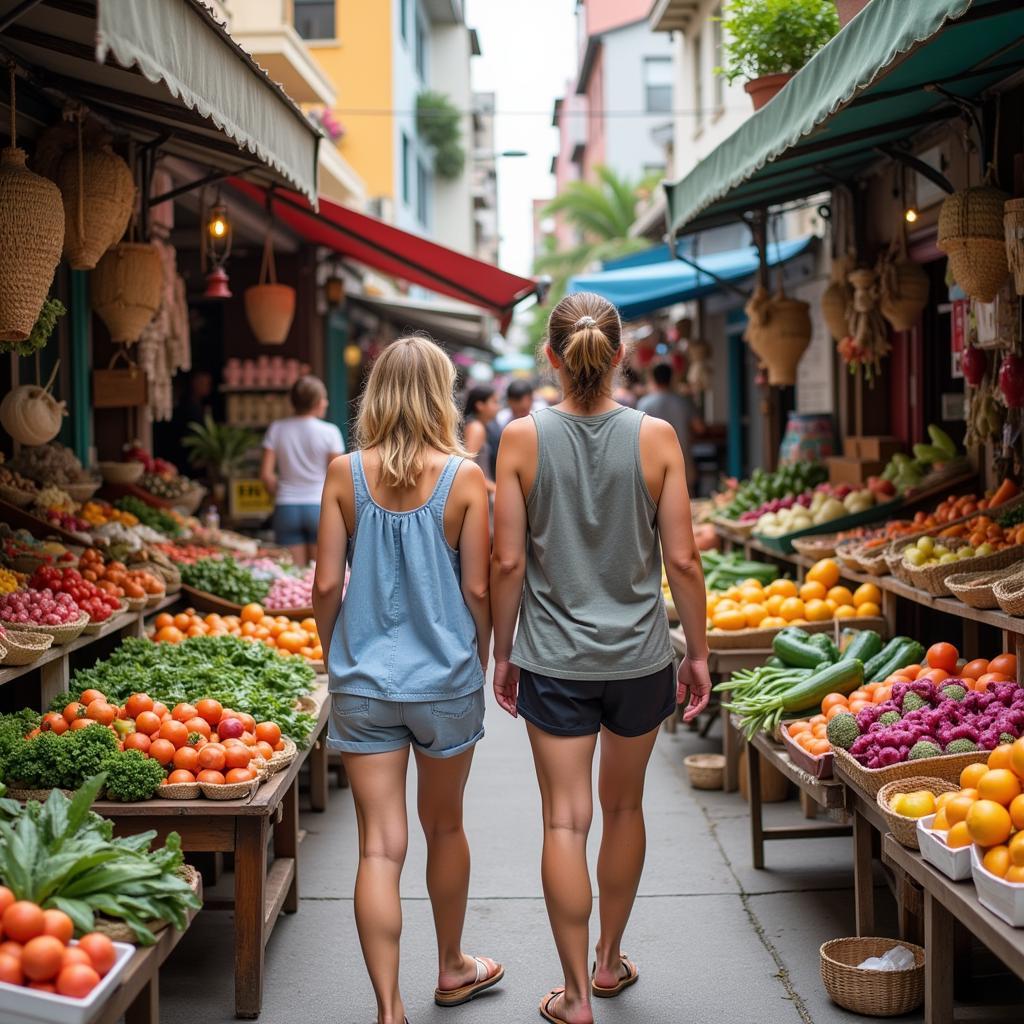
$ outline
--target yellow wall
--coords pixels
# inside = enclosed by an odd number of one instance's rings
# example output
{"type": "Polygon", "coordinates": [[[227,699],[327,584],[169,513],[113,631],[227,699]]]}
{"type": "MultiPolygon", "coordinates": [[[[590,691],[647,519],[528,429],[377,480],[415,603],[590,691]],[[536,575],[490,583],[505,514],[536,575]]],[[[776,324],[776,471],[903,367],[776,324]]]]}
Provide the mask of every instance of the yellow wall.
{"type": "Polygon", "coordinates": [[[384,114],[357,114],[347,112],[354,109],[389,111],[392,107],[392,3],[388,0],[362,0],[356,3],[341,3],[337,5],[336,45],[313,43],[309,48],[336,88],[337,97],[335,114],[346,130],[339,148],[344,157],[365,182],[368,196],[393,198],[394,182],[394,141],[391,116],[384,114]]]}

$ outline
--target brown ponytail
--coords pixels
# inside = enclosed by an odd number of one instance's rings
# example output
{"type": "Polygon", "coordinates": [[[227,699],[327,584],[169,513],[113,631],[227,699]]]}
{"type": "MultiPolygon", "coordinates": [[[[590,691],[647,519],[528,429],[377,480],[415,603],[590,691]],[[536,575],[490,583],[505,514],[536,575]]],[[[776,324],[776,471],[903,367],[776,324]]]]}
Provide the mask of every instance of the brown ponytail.
{"type": "Polygon", "coordinates": [[[602,297],[592,293],[574,293],[563,298],[552,311],[550,316],[548,341],[551,348],[562,361],[569,379],[568,396],[585,408],[590,408],[610,392],[613,361],[621,345],[621,322],[616,308],[602,297]]]}

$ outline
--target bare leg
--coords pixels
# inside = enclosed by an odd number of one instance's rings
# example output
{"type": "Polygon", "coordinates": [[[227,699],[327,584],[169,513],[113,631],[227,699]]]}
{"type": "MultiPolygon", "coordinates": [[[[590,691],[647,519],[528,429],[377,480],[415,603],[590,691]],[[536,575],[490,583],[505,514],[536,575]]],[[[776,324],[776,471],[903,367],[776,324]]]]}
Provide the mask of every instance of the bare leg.
{"type": "Polygon", "coordinates": [[[620,960],[621,940],[632,909],[644,863],[646,848],[646,835],[642,805],[646,768],[660,729],[656,728],[643,736],[626,738],[602,728],[598,787],[603,819],[603,830],[597,870],[601,933],[596,949],[596,983],[602,987],[614,987],[627,973],[620,960]]]}
{"type": "Polygon", "coordinates": [[[378,1004],[378,1024],[403,1024],[405,1017],[404,1005],[399,992],[399,955],[402,918],[399,884],[407,849],[408,833],[405,790],[409,750],[405,749],[375,754],[341,754],[354,796],[358,824],[360,856],[355,888],[355,918],[364,958],[378,1004]]]}
{"type": "Polygon", "coordinates": [[[552,1012],[573,1024],[589,1024],[593,1021],[588,967],[589,923],[593,901],[586,855],[586,844],[593,813],[592,765],[597,736],[571,737],[552,736],[527,722],[543,804],[544,836],[542,863],[542,880],[549,918],[564,973],[565,993],[551,1004],[552,1012]]]}

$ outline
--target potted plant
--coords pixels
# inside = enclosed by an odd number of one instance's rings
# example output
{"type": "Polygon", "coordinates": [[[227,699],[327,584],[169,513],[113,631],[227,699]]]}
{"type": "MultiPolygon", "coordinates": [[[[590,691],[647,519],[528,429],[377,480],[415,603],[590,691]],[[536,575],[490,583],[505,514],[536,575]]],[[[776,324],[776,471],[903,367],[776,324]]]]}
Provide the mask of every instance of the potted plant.
{"type": "Polygon", "coordinates": [[[192,465],[206,470],[215,499],[223,504],[227,481],[240,470],[249,452],[258,445],[260,440],[257,434],[243,427],[216,423],[208,412],[202,423],[192,422],[182,442],[189,452],[189,460],[192,465]]]}
{"type": "Polygon", "coordinates": [[[726,36],[724,47],[726,66],[718,70],[731,82],[739,78],[746,78],[745,89],[751,97],[755,110],[764,106],[786,83],[840,28],[833,0],[730,0],[725,21],[726,36]]]}

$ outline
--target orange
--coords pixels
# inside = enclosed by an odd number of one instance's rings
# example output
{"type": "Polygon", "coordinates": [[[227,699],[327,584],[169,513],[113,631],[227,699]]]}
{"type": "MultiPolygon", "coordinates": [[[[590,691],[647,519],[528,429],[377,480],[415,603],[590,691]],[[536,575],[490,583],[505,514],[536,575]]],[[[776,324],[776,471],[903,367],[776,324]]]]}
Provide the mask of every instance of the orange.
{"type": "Polygon", "coordinates": [[[1014,828],[1024,831],[1024,794],[1015,798],[1009,806],[1009,810],[1014,828]]]}
{"type": "Polygon", "coordinates": [[[835,692],[829,694],[822,700],[821,707],[821,712],[827,714],[828,710],[834,706],[839,705],[845,706],[848,702],[847,697],[841,693],[835,692]]]}
{"type": "Polygon", "coordinates": [[[843,619],[856,617],[858,613],[857,609],[851,605],[840,605],[835,609],[834,618],[839,619],[843,619]]]}
{"type": "Polygon", "coordinates": [[[950,826],[944,810],[940,808],[935,815],[931,828],[936,831],[948,831],[950,826]]]}
{"type": "Polygon", "coordinates": [[[765,629],[772,628],[779,628],[787,626],[787,621],[779,615],[771,616],[771,615],[762,620],[761,624],[761,628],[765,629]]]}
{"type": "Polygon", "coordinates": [[[779,616],[782,605],[785,599],[781,594],[772,594],[763,602],[767,611],[770,616],[779,616]]]}
{"type": "Polygon", "coordinates": [[[790,622],[796,619],[803,618],[805,613],[805,606],[803,601],[798,597],[786,597],[780,610],[781,617],[790,622]]]}
{"type": "Polygon", "coordinates": [[[264,610],[260,604],[254,602],[246,605],[242,609],[240,617],[243,622],[250,622],[255,623],[262,619],[264,615],[264,610]]]}
{"type": "Polygon", "coordinates": [[[1002,744],[992,750],[988,758],[987,767],[990,769],[1007,769],[1012,771],[1012,744],[1002,744]]]}
{"type": "Polygon", "coordinates": [[[948,819],[951,825],[964,821],[971,807],[975,803],[975,798],[966,796],[961,793],[956,795],[943,806],[948,819]]]}
{"type": "Polygon", "coordinates": [[[949,677],[948,672],[940,668],[923,668],[916,678],[919,680],[929,680],[937,685],[949,677]]]}
{"type": "Polygon", "coordinates": [[[982,776],[986,774],[989,768],[998,767],[992,764],[991,758],[997,752],[993,750],[993,754],[990,757],[988,767],[983,763],[976,763],[966,766],[962,771],[959,778],[959,783],[962,788],[977,788],[978,782],[982,776]]]}
{"type": "Polygon", "coordinates": [[[1005,845],[997,845],[987,850],[982,858],[982,863],[985,869],[1000,878],[1004,877],[1011,864],[1009,848],[1005,845]]]}
{"type": "Polygon", "coordinates": [[[174,625],[169,625],[163,627],[158,630],[154,637],[157,642],[161,642],[178,643],[185,637],[181,629],[174,625]]]}
{"type": "Polygon", "coordinates": [[[792,580],[783,578],[773,581],[768,587],[766,591],[770,596],[778,595],[787,598],[796,596],[798,592],[796,584],[792,580]]]}
{"type": "Polygon", "coordinates": [[[977,783],[977,787],[980,799],[993,801],[1000,804],[1004,807],[1008,807],[1013,800],[1021,794],[1021,785],[1020,781],[1013,772],[1005,768],[991,769],[983,775],[977,783]]]}
{"type": "Polygon", "coordinates": [[[810,745],[809,752],[814,756],[819,756],[831,752],[831,743],[825,738],[818,738],[810,745]]]}
{"type": "Polygon", "coordinates": [[[826,597],[825,603],[828,608],[831,615],[834,615],[835,611],[839,607],[836,602],[826,597]]]}
{"type": "Polygon", "coordinates": [[[798,593],[799,597],[806,602],[814,599],[823,600],[826,596],[826,587],[821,582],[815,581],[808,581],[800,586],[798,593]]]}
{"type": "Polygon", "coordinates": [[[1008,848],[1009,855],[1011,864],[1018,867],[1024,867],[1024,832],[1019,831],[1011,837],[1008,848]]]}
{"type": "Polygon", "coordinates": [[[865,602],[856,608],[856,615],[864,617],[877,617],[881,615],[881,610],[879,605],[874,602],[865,602]]]}
{"type": "Polygon", "coordinates": [[[880,704],[890,699],[892,691],[892,685],[883,684],[874,691],[873,698],[873,703],[880,704]]]}
{"type": "Polygon", "coordinates": [[[1019,866],[1013,865],[1008,870],[1004,880],[1016,884],[1024,884],[1024,866],[1019,866]]]}
{"type": "Polygon", "coordinates": [[[858,607],[862,604],[869,602],[880,604],[881,600],[881,593],[879,588],[874,584],[869,582],[860,585],[853,594],[853,602],[854,606],[858,607]]]}
{"type": "Polygon", "coordinates": [[[960,821],[951,825],[947,833],[946,842],[950,848],[962,848],[970,845],[972,840],[965,821],[960,821]]]}
{"type": "Polygon", "coordinates": [[[1024,737],[1016,740],[1012,745],[1010,756],[1010,767],[1019,778],[1024,780],[1024,737]]]}
{"type": "Polygon", "coordinates": [[[174,626],[181,631],[185,631],[192,623],[191,615],[186,612],[179,612],[174,617],[174,626]]]}
{"type": "MultiPolygon", "coordinates": [[[[744,585],[740,591],[740,600],[744,603],[749,603],[760,604],[764,598],[763,589],[759,586],[750,586],[744,585]]],[[[315,623],[311,626],[306,625],[313,620],[305,619],[297,628],[294,624],[292,628],[300,629],[305,632],[316,634],[315,623]]]]}
{"type": "MultiPolygon", "coordinates": [[[[308,617],[301,621],[300,626],[307,631],[315,634],[317,630],[316,618],[308,617]]],[[[751,588],[757,590],[759,594],[762,590],[762,585],[757,581],[753,580],[749,580],[744,582],[744,588],[751,588]]]]}
{"type": "MultiPolygon", "coordinates": [[[[750,628],[756,628],[767,615],[767,610],[762,604],[756,603],[748,603],[741,608],[741,612],[746,616],[746,626],[750,628]]],[[[300,649],[301,653],[310,658],[313,648],[307,645],[300,649]]]]}
{"type": "Polygon", "coordinates": [[[825,621],[832,617],[832,612],[826,602],[820,599],[811,599],[805,603],[805,614],[809,622],[825,621]]]}
{"type": "Polygon", "coordinates": [[[972,840],[982,846],[989,847],[1004,843],[1009,839],[1012,829],[1012,823],[1008,810],[1000,804],[992,800],[980,799],[973,803],[965,819],[967,828],[972,840]]]}
{"type": "Polygon", "coordinates": [[[851,592],[848,587],[841,585],[830,587],[827,593],[827,598],[834,601],[837,606],[844,605],[855,605],[854,595],[851,592]]]}
{"type": "Polygon", "coordinates": [[[838,565],[834,559],[826,558],[818,561],[808,570],[806,577],[808,581],[821,583],[828,588],[834,587],[838,584],[840,573],[838,565]]]}
{"type": "Polygon", "coordinates": [[[174,625],[174,616],[166,612],[161,612],[154,618],[154,624],[157,630],[159,630],[174,625]]]}
{"type": "MultiPolygon", "coordinates": [[[[712,621],[714,629],[729,630],[738,630],[746,627],[747,621],[745,614],[740,609],[727,609],[722,611],[716,611],[712,617],[712,621]]],[[[297,652],[302,646],[301,638],[297,634],[290,632],[284,632],[278,638],[278,647],[284,650],[297,652]]]]}

